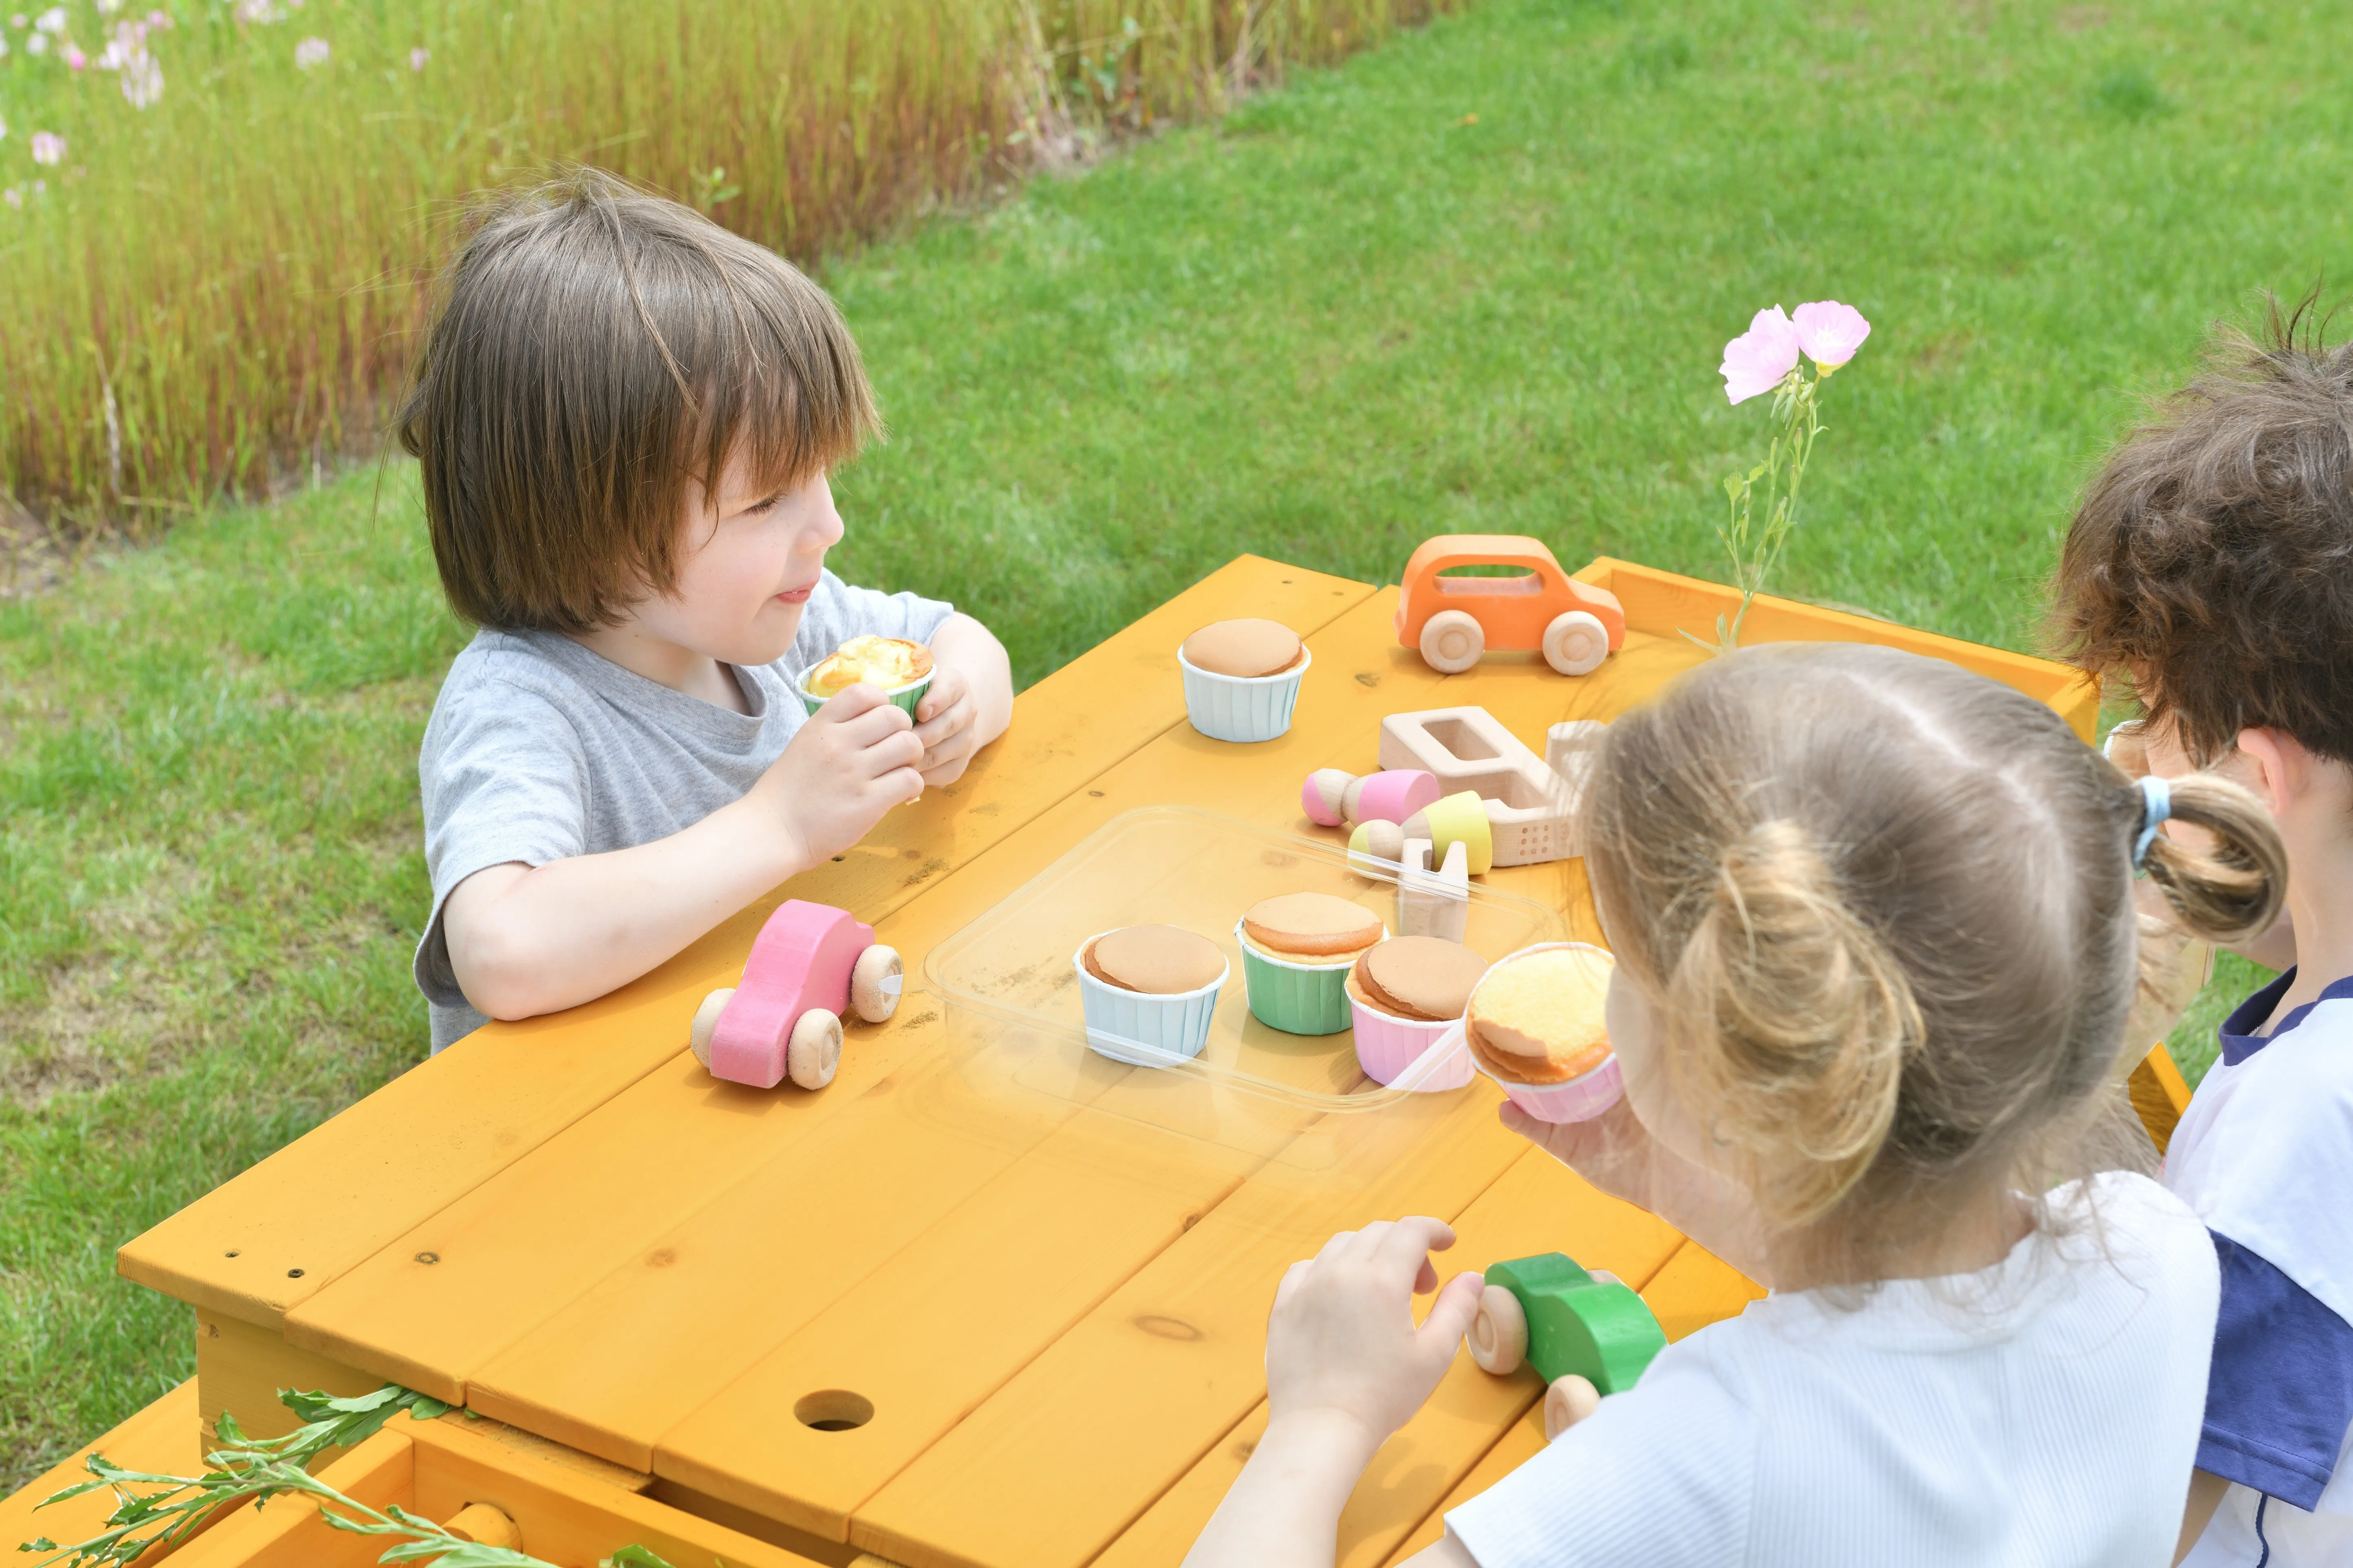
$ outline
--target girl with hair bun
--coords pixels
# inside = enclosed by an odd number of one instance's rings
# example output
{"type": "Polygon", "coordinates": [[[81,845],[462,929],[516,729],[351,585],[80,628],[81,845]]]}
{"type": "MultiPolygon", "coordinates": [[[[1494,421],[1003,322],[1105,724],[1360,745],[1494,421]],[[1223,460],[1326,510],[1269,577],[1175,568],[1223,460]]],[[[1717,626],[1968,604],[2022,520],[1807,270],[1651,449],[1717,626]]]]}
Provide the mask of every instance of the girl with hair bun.
{"type": "MultiPolygon", "coordinates": [[[[1588,872],[1617,961],[1607,1012],[1627,1097],[1593,1122],[1546,1125],[1505,1106],[1503,1119],[1605,1189],[1649,1208],[1771,1289],[1767,1298],[1666,1348],[1632,1390],[1608,1399],[1521,1469],[1447,1516],[1447,1537],[1412,1560],[1417,1568],[1546,1568],[1567,1564],[2165,1564],[2172,1556],[2198,1440],[2219,1283],[2215,1251],[2194,1215],[2144,1173],[2154,1155],[2124,1100],[2127,1015],[2145,983],[2135,872],[2151,878],[2183,927],[2221,942],[2268,929],[2282,904],[2281,841],[2253,796],[2211,774],[2136,784],[2034,700],[1946,663],[1877,647],[1782,645],[1710,661],[1600,740],[1587,802],[1588,872]],[[2156,831],[2165,818],[2202,826],[2201,847],[2156,831]]],[[[1428,1397],[1477,1309],[1479,1275],[1458,1275],[1416,1328],[1409,1301],[1451,1231],[1424,1217],[1345,1234],[1284,1278],[1269,1326],[1269,1427],[1187,1564],[1331,1564],[1339,1514],[1373,1450],[1428,1397]]]]}

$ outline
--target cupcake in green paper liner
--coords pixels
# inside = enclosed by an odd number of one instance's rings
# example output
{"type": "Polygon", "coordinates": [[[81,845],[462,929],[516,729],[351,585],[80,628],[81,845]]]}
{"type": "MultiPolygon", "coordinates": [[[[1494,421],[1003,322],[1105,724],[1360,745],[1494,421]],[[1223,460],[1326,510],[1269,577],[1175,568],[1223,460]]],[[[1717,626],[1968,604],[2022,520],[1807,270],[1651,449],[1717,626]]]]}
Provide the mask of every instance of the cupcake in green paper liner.
{"type": "Polygon", "coordinates": [[[1291,1034],[1312,1036],[1335,1034],[1351,1027],[1352,1011],[1345,983],[1358,955],[1388,936],[1387,927],[1373,911],[1332,894],[1305,892],[1277,896],[1252,905],[1235,927],[1243,952],[1243,971],[1250,1010],[1264,1025],[1291,1034]]]}
{"type": "Polygon", "coordinates": [[[851,639],[808,672],[798,688],[807,711],[813,715],[824,702],[860,681],[881,687],[891,702],[914,717],[917,703],[933,680],[934,671],[932,652],[923,643],[864,634],[851,639]]]}

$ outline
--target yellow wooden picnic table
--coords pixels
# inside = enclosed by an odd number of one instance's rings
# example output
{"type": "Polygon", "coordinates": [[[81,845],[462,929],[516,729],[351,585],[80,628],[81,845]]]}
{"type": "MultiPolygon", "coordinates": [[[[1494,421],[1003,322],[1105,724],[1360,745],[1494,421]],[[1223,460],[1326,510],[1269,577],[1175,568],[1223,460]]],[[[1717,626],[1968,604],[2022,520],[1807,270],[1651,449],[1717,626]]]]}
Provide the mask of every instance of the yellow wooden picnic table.
{"type": "MultiPolygon", "coordinates": [[[[373,1439],[339,1466],[386,1497],[474,1501],[506,1486],[540,1541],[584,1552],[658,1536],[678,1563],[849,1563],[862,1552],[909,1568],[1072,1568],[1176,1563],[1246,1457],[1263,1422],[1262,1324],[1278,1277],[1335,1230],[1411,1212],[1451,1220],[1463,1267],[1556,1248],[1628,1280],[1674,1337],[1739,1310],[1758,1289],[1655,1218],[1605,1196],[1499,1125],[1487,1081],[1450,1096],[1408,1150],[1320,1182],[1278,1181],[1247,1154],[1080,1109],[1011,1136],[925,1114],[923,1087],[950,1026],[938,998],[913,992],[890,1025],[851,1032],[837,1080],[818,1094],[716,1084],[685,1050],[686,1022],[707,989],[733,983],[761,921],[787,895],[850,909],[919,970],[925,953],[1123,811],[1176,802],[1306,834],[1298,785],[1317,766],[1373,771],[1378,720],[1396,711],[1477,702],[1538,749],[1553,721],[1612,717],[1703,656],[1674,629],[1712,627],[1720,590],[1607,560],[1578,574],[1618,590],[1636,630],[1599,672],[1566,680],[1529,656],[1493,656],[1470,674],[1440,678],[1395,638],[1396,592],[1245,555],[1020,695],[1012,729],[959,783],[888,817],[864,845],[786,885],[653,973],[595,1004],[522,1024],[491,1026],[396,1080],[122,1248],[121,1272],[196,1309],[199,1407],[266,1435],[291,1426],[273,1394],[285,1386],[361,1393],[391,1378],[488,1419],[373,1439]],[[1258,746],[1210,742],[1185,723],[1174,649],[1201,623],[1261,615],[1300,628],[1314,653],[1290,733],[1258,746]]],[[[1494,1379],[1460,1358],[1427,1407],[1383,1449],[1344,1520],[1341,1563],[1375,1568],[1434,1539],[1442,1515],[1542,1444],[1535,1374],[1494,1379]]],[[[1750,617],[1752,641],[1810,636],[1894,642],[1957,658],[2053,702],[2089,736],[2092,694],[2059,667],[1838,614],[1767,600],[1750,617]]],[[[329,1563],[353,1538],[286,1535],[300,1521],[284,1510],[215,1530],[174,1561],[329,1563]]],[[[1599,941],[1578,861],[1496,870],[1485,881],[1562,910],[1573,935],[1599,941]]],[[[22,1521],[21,1499],[0,1507],[0,1536],[22,1521]]]]}

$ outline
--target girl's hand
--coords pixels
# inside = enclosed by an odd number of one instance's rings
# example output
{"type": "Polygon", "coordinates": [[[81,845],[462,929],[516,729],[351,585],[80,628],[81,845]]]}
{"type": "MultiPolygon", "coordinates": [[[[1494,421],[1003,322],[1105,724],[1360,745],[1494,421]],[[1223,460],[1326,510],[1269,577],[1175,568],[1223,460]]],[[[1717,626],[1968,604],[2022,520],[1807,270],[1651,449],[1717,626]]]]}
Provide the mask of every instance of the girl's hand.
{"type": "Polygon", "coordinates": [[[1335,1236],[1313,1260],[1293,1264],[1280,1285],[1270,1321],[1267,1359],[1271,1438],[1278,1428],[1317,1427],[1330,1442],[1346,1447],[1356,1468],[1428,1399],[1476,1314],[1483,1283],[1477,1273],[1460,1274],[1448,1284],[1419,1328],[1411,1319],[1412,1296],[1436,1288],[1437,1275],[1428,1253],[1453,1246],[1451,1227],[1434,1218],[1414,1217],[1335,1236]]]}
{"type": "MultiPolygon", "coordinates": [[[[1419,1328],[1411,1319],[1411,1298],[1436,1286],[1436,1274],[1427,1254],[1453,1245],[1452,1229],[1435,1218],[1410,1218],[1335,1236],[1313,1260],[1293,1265],[1279,1286],[1270,1321],[1267,1359],[1270,1423],[1241,1473],[1186,1559],[1186,1568],[1332,1568],[1337,1524],[1347,1500],[1376,1449],[1428,1399],[1475,1315],[1482,1290],[1481,1276],[1464,1273],[1450,1282],[1419,1328]]],[[[1430,1563],[1468,1564],[1458,1545],[1451,1553],[1422,1554],[1430,1563]]]]}

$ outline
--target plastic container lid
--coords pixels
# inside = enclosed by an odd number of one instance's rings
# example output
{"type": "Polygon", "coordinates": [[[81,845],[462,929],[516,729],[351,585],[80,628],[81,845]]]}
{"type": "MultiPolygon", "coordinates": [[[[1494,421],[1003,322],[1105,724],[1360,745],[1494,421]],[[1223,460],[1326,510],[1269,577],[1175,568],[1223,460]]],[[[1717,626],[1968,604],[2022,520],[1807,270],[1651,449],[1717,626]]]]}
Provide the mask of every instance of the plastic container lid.
{"type": "MultiPolygon", "coordinates": [[[[1067,1101],[1294,1164],[1321,1165],[1373,1123],[1419,1122],[1443,1113],[1456,1095],[1416,1090],[1445,1069],[1460,1041],[1433,1050],[1383,1086],[1360,1070],[1351,1029],[1314,1037],[1282,1033],[1251,1016],[1244,992],[1237,920],[1254,902],[1282,893],[1321,890],[1361,904],[1398,929],[1397,886],[1351,871],[1345,844],[1303,837],[1193,807],[1147,807],[1120,815],[970,924],[934,947],[923,963],[924,987],[943,1001],[965,1088],[1018,1110],[1021,1099],[1067,1101]],[[1097,932],[1149,922],[1180,925],[1215,942],[1229,959],[1229,974],[1217,996],[1206,1046],[1195,1056],[1134,1065],[1091,1049],[1073,953],[1097,932]]],[[[1561,914],[1533,900],[1472,884],[1465,943],[1491,959],[1567,934],[1561,914]]]]}

